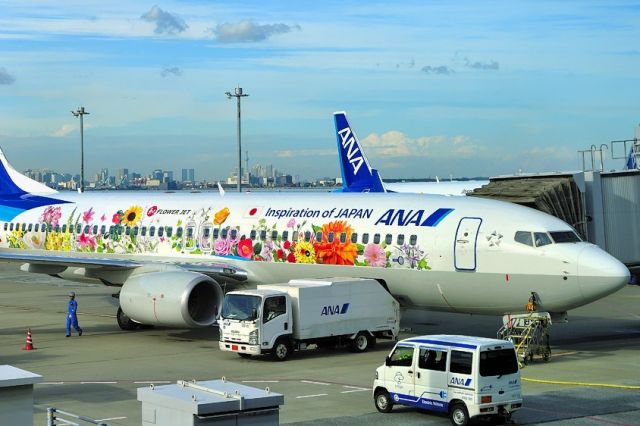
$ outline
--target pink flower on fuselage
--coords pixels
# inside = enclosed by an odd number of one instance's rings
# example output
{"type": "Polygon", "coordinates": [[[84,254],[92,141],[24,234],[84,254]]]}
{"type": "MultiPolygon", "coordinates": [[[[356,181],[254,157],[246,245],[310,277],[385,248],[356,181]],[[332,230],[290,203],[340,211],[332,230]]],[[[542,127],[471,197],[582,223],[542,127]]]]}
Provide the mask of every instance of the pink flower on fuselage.
{"type": "Polygon", "coordinates": [[[81,234],[78,240],[79,243],[82,248],[90,247],[92,250],[95,249],[96,245],[95,237],[82,233],[84,234],[81,234]]]}
{"type": "Polygon", "coordinates": [[[229,254],[231,249],[231,241],[227,239],[217,239],[214,244],[214,251],[216,255],[220,255],[225,256],[229,254]]]}
{"type": "Polygon", "coordinates": [[[90,208],[90,209],[84,212],[83,215],[83,222],[86,224],[88,224],[93,220],[94,212],[93,208],[90,208]]]}
{"type": "Polygon", "coordinates": [[[368,244],[364,251],[364,256],[370,266],[380,267],[384,267],[386,264],[386,255],[384,251],[379,245],[375,244],[368,244]]]}

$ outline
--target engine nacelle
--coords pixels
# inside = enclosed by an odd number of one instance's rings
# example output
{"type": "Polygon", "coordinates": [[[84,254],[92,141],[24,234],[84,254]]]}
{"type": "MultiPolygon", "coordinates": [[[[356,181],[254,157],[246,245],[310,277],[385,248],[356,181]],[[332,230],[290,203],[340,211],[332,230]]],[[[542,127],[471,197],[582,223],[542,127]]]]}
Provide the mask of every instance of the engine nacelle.
{"type": "Polygon", "coordinates": [[[119,297],[121,310],[131,319],[142,324],[182,327],[202,327],[209,326],[214,323],[221,310],[224,294],[219,284],[208,276],[198,273],[186,271],[164,271],[137,274],[130,277],[123,284],[119,297]]]}

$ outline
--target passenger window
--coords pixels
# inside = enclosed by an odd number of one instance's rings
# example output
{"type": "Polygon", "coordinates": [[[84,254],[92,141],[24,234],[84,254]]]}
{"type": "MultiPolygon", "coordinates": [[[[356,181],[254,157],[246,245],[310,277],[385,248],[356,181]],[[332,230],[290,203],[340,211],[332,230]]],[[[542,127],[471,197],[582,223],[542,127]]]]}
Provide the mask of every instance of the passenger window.
{"type": "Polygon", "coordinates": [[[151,226],[149,229],[149,235],[152,237],[156,236],[155,235],[155,230],[156,230],[155,226],[151,226]]]}
{"type": "Polygon", "coordinates": [[[135,236],[137,236],[139,231],[139,227],[137,226],[136,226],[132,228],[132,234],[135,236]]]}
{"type": "Polygon", "coordinates": [[[87,224],[84,228],[84,229],[83,233],[85,234],[89,234],[90,228],[89,224],[88,226],[87,224]]]}
{"type": "Polygon", "coordinates": [[[552,244],[552,242],[548,234],[543,232],[535,232],[534,234],[534,238],[536,247],[539,247],[547,245],[552,244]]]}
{"type": "Polygon", "coordinates": [[[227,237],[228,232],[228,228],[223,228],[225,229],[222,229],[221,233],[221,237],[222,239],[226,239],[227,237]]]}
{"type": "Polygon", "coordinates": [[[32,227],[33,225],[34,224],[30,223],[28,225],[27,231],[30,232],[32,231],[32,227]]]}
{"type": "Polygon", "coordinates": [[[322,236],[323,236],[321,231],[317,231],[319,232],[316,232],[315,236],[315,240],[319,242],[322,241],[322,236]]]}
{"type": "Polygon", "coordinates": [[[238,233],[237,229],[232,229],[230,232],[230,237],[233,241],[234,240],[237,238],[237,231],[238,233]]]}
{"type": "Polygon", "coordinates": [[[6,221],[4,224],[4,230],[7,231],[8,229],[8,224],[6,221]]]}
{"type": "Polygon", "coordinates": [[[397,366],[410,367],[412,364],[412,360],[414,351],[414,347],[402,346],[397,346],[393,352],[389,357],[389,361],[387,362],[387,366],[397,366]]]}
{"type": "Polygon", "coordinates": [[[357,244],[358,234],[354,232],[353,234],[352,232],[351,239],[351,243],[355,244],[356,242],[357,244]]]}
{"type": "Polygon", "coordinates": [[[23,223],[22,226],[22,231],[25,232],[26,230],[26,223],[23,223]]]}
{"type": "Polygon", "coordinates": [[[277,317],[286,313],[286,300],[285,296],[277,296],[275,297],[270,297],[266,299],[264,305],[264,309],[263,322],[266,323],[277,317]]]}
{"type": "Polygon", "coordinates": [[[94,225],[93,228],[93,234],[96,235],[97,235],[98,231],[98,225],[94,225]]]}
{"type": "Polygon", "coordinates": [[[334,240],[334,234],[333,232],[329,232],[328,235],[327,241],[330,243],[332,243],[334,240]]]}
{"type": "Polygon", "coordinates": [[[531,232],[523,231],[518,231],[515,233],[514,240],[517,242],[533,247],[533,242],[531,232]]]}
{"type": "Polygon", "coordinates": [[[176,236],[179,238],[181,238],[183,234],[183,228],[181,227],[177,227],[176,232],[176,236]]]}
{"type": "Polygon", "coordinates": [[[102,235],[106,234],[106,227],[107,226],[103,225],[101,227],[101,234],[104,234],[102,235]]]}
{"type": "MultiPolygon", "coordinates": [[[[288,238],[289,231],[286,230],[282,232],[282,240],[287,242],[288,238]]],[[[253,230],[252,232],[254,232],[253,230]]],[[[253,237],[252,238],[253,240],[253,237]]]]}
{"type": "MultiPolygon", "coordinates": [[[[37,222],[34,227],[34,232],[38,232],[39,230],[39,225],[37,222]]],[[[6,222],[5,224],[5,231],[6,229],[6,222]]]]}
{"type": "Polygon", "coordinates": [[[295,231],[293,232],[292,241],[295,242],[298,240],[298,231],[295,231]]]}
{"type": "Polygon", "coordinates": [[[251,240],[255,240],[256,236],[256,230],[251,230],[250,233],[250,238],[251,240]]]}
{"type": "Polygon", "coordinates": [[[126,226],[125,229],[125,235],[128,235],[126,236],[130,235],[131,229],[129,226],[126,226]]]}
{"type": "Polygon", "coordinates": [[[164,233],[164,227],[160,226],[159,228],[158,226],[158,237],[163,237],[164,233]]]}
{"type": "Polygon", "coordinates": [[[391,234],[386,234],[385,239],[385,243],[388,245],[390,245],[392,242],[393,241],[392,236],[391,234]]]}
{"type": "Polygon", "coordinates": [[[399,234],[397,238],[397,245],[401,246],[402,245],[404,244],[404,236],[403,234],[399,234]]]}
{"type": "Polygon", "coordinates": [[[273,230],[271,234],[271,239],[273,240],[277,240],[277,236],[278,234],[277,230],[273,230]]]}
{"type": "Polygon", "coordinates": [[[412,245],[416,245],[417,241],[417,235],[413,234],[415,235],[411,235],[410,238],[409,244],[412,245]]]}
{"type": "Polygon", "coordinates": [[[14,225],[12,222],[10,225],[10,231],[13,231],[14,227],[14,225]]]}
{"type": "Polygon", "coordinates": [[[78,224],[76,227],[76,233],[79,234],[82,232],[82,225],[78,224]]]}
{"type": "Polygon", "coordinates": [[[173,228],[171,226],[167,226],[169,227],[166,227],[166,235],[169,239],[172,235],[173,233],[173,228]]]}
{"type": "Polygon", "coordinates": [[[260,233],[260,240],[266,240],[266,230],[261,230],[260,233]]]}
{"type": "Polygon", "coordinates": [[[145,226],[143,226],[141,230],[141,236],[146,236],[147,232],[147,227],[145,226]]]}
{"type": "Polygon", "coordinates": [[[471,374],[472,369],[472,365],[473,353],[469,352],[465,352],[453,350],[451,351],[450,372],[453,373],[465,374],[467,375],[471,374]]]}
{"type": "Polygon", "coordinates": [[[346,233],[340,233],[339,235],[339,239],[340,243],[344,244],[345,242],[346,244],[346,233]]]}
{"type": "Polygon", "coordinates": [[[306,242],[309,242],[311,238],[311,232],[309,231],[305,231],[304,238],[306,242]]]}
{"type": "Polygon", "coordinates": [[[213,238],[216,239],[218,238],[219,234],[219,230],[218,228],[214,228],[213,233],[213,238]]]}
{"type": "Polygon", "coordinates": [[[373,243],[375,244],[379,244],[380,242],[380,234],[376,234],[378,233],[374,234],[373,243]]]}
{"type": "Polygon", "coordinates": [[[362,244],[367,244],[369,240],[369,235],[368,233],[364,233],[362,236],[362,244]]]}
{"type": "Polygon", "coordinates": [[[65,233],[67,229],[67,225],[65,224],[63,224],[62,227],[62,233],[65,233]]]}
{"type": "Polygon", "coordinates": [[[446,351],[430,349],[420,348],[419,363],[419,368],[424,369],[436,371],[446,371],[446,367],[447,353],[446,351]]]}

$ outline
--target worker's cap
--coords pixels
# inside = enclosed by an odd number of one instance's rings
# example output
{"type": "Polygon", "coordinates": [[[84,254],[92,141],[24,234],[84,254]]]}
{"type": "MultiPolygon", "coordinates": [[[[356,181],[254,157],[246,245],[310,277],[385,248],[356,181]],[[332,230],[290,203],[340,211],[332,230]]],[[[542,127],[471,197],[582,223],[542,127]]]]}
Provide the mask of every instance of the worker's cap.
{"type": "Polygon", "coordinates": [[[75,297],[75,292],[71,291],[73,292],[69,292],[69,297],[75,297]]]}

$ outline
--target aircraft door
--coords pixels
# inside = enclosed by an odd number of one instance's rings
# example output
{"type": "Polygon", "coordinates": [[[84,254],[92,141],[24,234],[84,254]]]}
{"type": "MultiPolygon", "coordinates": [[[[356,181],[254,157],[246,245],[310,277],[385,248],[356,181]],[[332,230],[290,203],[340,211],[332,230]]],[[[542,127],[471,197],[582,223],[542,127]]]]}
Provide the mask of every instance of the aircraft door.
{"type": "Polygon", "coordinates": [[[460,220],[457,230],[454,248],[454,263],[457,270],[475,271],[476,267],[477,236],[482,220],[481,218],[475,218],[465,217],[460,220]]]}

